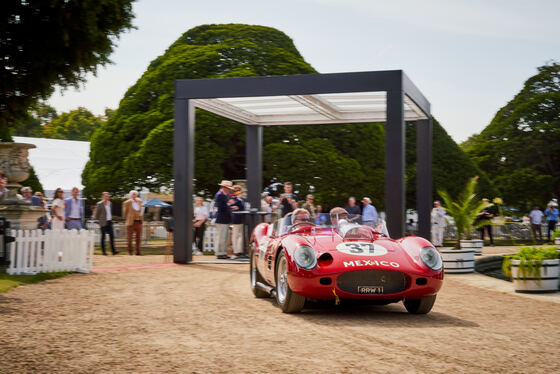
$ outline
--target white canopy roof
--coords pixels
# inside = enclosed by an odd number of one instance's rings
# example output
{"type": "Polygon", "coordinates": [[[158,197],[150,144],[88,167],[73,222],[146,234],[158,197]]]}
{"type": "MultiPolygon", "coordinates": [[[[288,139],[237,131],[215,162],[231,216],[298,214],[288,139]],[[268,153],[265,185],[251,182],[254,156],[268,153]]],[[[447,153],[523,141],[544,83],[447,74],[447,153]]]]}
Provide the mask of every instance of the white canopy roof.
{"type": "Polygon", "coordinates": [[[29,163],[33,166],[38,177],[42,185],[45,190],[53,190],[59,187],[66,190],[76,187],[82,188],[81,175],[86,164],[89,159],[90,142],[41,138],[23,137],[14,137],[14,141],[24,143],[34,144],[37,148],[29,149],[29,163]]]}
{"type": "MultiPolygon", "coordinates": [[[[387,105],[386,92],[359,92],[303,95],[267,96],[200,99],[191,100],[195,106],[247,125],[291,125],[370,122],[386,122],[386,109],[387,105]]],[[[404,99],[404,112],[405,120],[412,121],[427,118],[423,111],[405,94],[404,99]]]]}

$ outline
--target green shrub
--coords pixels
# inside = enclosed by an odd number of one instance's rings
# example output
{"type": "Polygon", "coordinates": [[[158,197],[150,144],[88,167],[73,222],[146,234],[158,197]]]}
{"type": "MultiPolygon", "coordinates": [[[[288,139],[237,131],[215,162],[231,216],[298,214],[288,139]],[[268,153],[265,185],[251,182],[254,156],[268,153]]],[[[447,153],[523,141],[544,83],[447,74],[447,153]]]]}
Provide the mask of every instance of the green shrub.
{"type": "Polygon", "coordinates": [[[525,247],[522,247],[518,253],[505,256],[502,265],[502,272],[508,277],[512,276],[511,267],[512,269],[512,260],[520,260],[519,269],[519,275],[524,278],[536,278],[539,282],[541,278],[541,268],[544,260],[553,259],[558,259],[558,251],[553,247],[540,248],[529,246],[525,247]]]}

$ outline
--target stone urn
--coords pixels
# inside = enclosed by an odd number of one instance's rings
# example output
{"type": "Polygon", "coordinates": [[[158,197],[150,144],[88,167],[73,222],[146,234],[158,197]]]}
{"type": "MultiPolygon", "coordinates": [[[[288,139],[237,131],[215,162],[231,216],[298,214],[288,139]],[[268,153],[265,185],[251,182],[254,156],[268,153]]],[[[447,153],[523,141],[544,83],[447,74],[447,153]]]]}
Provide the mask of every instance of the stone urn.
{"type": "Polygon", "coordinates": [[[26,143],[0,142],[0,170],[3,174],[3,176],[8,178],[8,182],[7,187],[9,191],[0,197],[0,216],[4,217],[11,223],[11,228],[18,229],[37,229],[37,219],[44,215],[46,210],[41,207],[33,206],[28,202],[18,199],[17,195],[18,191],[22,186],[19,182],[23,182],[28,178],[30,165],[29,166],[28,155],[29,149],[35,148],[35,145],[26,143]]]}

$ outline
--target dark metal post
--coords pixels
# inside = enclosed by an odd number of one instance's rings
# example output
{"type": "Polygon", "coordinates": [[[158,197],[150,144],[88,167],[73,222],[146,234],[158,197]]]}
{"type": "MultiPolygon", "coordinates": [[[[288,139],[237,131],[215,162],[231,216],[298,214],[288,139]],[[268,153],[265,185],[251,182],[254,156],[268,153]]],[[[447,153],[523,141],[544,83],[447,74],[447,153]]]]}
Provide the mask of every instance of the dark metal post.
{"type": "Polygon", "coordinates": [[[405,169],[405,133],[404,110],[404,96],[402,90],[391,90],[387,92],[387,105],[385,134],[385,196],[387,220],[387,226],[389,233],[392,238],[397,238],[404,235],[405,221],[405,185],[404,181],[405,169]]]}
{"type": "Polygon", "coordinates": [[[192,251],[193,229],[192,223],[193,209],[193,203],[192,198],[194,191],[193,187],[194,171],[194,147],[195,109],[188,99],[176,99],[174,109],[174,201],[173,210],[175,222],[174,225],[174,262],[183,264],[192,261],[192,251]]]}
{"type": "Polygon", "coordinates": [[[432,183],[432,121],[430,117],[429,119],[416,121],[416,150],[417,166],[416,177],[418,222],[418,235],[430,241],[431,227],[432,183]]]}
{"type": "MultiPolygon", "coordinates": [[[[248,125],[246,127],[246,168],[247,190],[247,199],[250,204],[252,209],[255,208],[260,211],[260,206],[262,187],[262,144],[263,130],[262,126],[248,125]]],[[[248,227],[250,236],[253,228],[256,224],[256,216],[250,218],[248,227]]]]}

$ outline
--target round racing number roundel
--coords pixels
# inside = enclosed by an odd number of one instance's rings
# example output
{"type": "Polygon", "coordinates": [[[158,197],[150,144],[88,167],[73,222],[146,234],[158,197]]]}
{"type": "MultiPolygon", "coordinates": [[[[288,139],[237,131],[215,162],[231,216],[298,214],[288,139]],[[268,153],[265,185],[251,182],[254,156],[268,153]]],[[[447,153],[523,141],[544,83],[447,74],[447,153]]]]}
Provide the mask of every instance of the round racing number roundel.
{"type": "Polygon", "coordinates": [[[373,243],[365,242],[345,242],[337,245],[336,249],[341,252],[351,255],[362,256],[381,256],[387,254],[387,249],[379,245],[373,243]]]}

